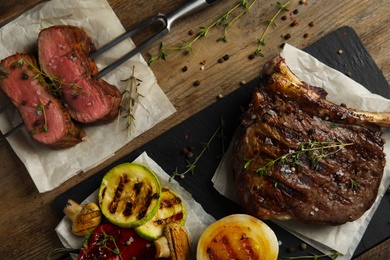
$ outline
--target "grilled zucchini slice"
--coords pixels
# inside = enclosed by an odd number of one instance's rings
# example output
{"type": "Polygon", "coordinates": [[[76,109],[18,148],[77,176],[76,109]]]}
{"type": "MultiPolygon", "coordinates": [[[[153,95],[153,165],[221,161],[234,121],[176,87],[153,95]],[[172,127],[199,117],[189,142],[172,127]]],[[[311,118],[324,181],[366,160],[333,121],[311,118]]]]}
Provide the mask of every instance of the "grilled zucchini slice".
{"type": "Polygon", "coordinates": [[[144,224],[154,216],[158,209],[160,204],[161,188],[160,182],[154,172],[144,165],[133,163],[123,163],[109,170],[102,180],[99,192],[99,202],[103,215],[112,223],[122,227],[135,227],[144,224]]]}
{"type": "Polygon", "coordinates": [[[135,230],[139,235],[145,239],[150,240],[155,240],[163,235],[163,231],[166,225],[172,222],[176,222],[183,226],[185,224],[186,216],[186,211],[184,203],[179,196],[178,196],[171,190],[166,188],[162,188],[160,206],[155,215],[148,221],[144,224],[135,228],[135,230]]]}

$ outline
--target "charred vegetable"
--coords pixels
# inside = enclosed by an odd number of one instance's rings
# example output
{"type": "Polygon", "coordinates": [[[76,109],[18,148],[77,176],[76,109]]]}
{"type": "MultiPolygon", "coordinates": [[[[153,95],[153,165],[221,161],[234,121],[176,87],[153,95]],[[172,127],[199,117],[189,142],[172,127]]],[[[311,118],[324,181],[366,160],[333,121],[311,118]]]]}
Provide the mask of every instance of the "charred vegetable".
{"type": "Polygon", "coordinates": [[[74,201],[69,199],[63,211],[64,211],[65,215],[71,219],[72,223],[72,231],[75,235],[80,236],[84,236],[89,233],[96,229],[99,225],[101,221],[101,212],[98,206],[94,203],[89,203],[83,206],[74,201]]]}
{"type": "Polygon", "coordinates": [[[197,248],[197,259],[207,260],[208,259],[251,259],[256,260],[260,259],[269,260],[273,260],[277,259],[279,248],[278,241],[274,233],[265,223],[258,219],[249,215],[241,214],[235,214],[223,218],[212,224],[207,228],[201,236],[197,248]]]}
{"type": "Polygon", "coordinates": [[[161,199],[159,208],[153,218],[148,221],[144,224],[135,228],[135,231],[142,237],[149,240],[154,240],[158,238],[163,235],[164,227],[168,224],[172,222],[176,222],[180,224],[180,225],[184,225],[186,218],[186,214],[185,207],[183,201],[171,190],[163,187],[161,195],[161,199]]]}
{"type": "Polygon", "coordinates": [[[85,244],[85,246],[78,255],[78,260],[97,259],[110,259],[114,260],[126,259],[149,260],[154,258],[156,250],[152,243],[142,238],[131,228],[122,228],[109,223],[107,224],[103,224],[96,229],[89,237],[85,244]]]}
{"type": "Polygon", "coordinates": [[[157,177],[148,167],[134,163],[124,163],[111,169],[103,178],[99,192],[99,202],[103,215],[112,223],[122,227],[134,227],[139,226],[145,223],[153,217],[158,209],[160,204],[161,188],[160,183],[157,177]]]}
{"type": "Polygon", "coordinates": [[[186,260],[190,258],[191,247],[191,243],[187,232],[184,227],[179,224],[175,222],[171,222],[164,227],[163,236],[153,242],[156,248],[156,253],[155,258],[169,258],[173,260],[186,260]]]}

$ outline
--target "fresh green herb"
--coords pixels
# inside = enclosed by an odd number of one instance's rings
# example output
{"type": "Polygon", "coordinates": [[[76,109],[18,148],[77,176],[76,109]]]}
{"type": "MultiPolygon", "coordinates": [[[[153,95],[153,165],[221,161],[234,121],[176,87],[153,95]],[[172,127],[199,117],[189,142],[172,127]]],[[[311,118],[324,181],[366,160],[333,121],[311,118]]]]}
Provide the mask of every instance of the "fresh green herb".
{"type": "MultiPolygon", "coordinates": [[[[312,141],[302,143],[297,151],[292,151],[277,158],[273,160],[268,159],[266,164],[262,167],[255,171],[261,175],[270,174],[274,167],[276,163],[284,164],[288,164],[292,166],[299,166],[300,162],[300,155],[306,155],[309,159],[312,167],[317,170],[318,164],[319,161],[324,158],[335,154],[340,151],[346,146],[352,145],[352,143],[330,142],[322,142],[312,141]]],[[[245,166],[247,167],[250,165],[246,162],[245,166]]]]}
{"type": "Polygon", "coordinates": [[[172,50],[173,51],[182,51],[182,49],[186,53],[192,52],[193,44],[203,37],[207,36],[207,35],[211,29],[217,26],[224,26],[224,35],[216,40],[219,41],[227,42],[227,34],[228,30],[233,24],[235,22],[245,14],[249,12],[252,7],[257,0],[254,0],[249,6],[248,0],[241,0],[236,4],[228,11],[221,16],[215,21],[206,27],[204,26],[199,27],[199,31],[197,33],[195,38],[190,41],[183,40],[181,45],[170,47],[165,47],[164,43],[161,42],[159,54],[155,55],[148,53],[149,58],[148,65],[150,65],[155,61],[159,59],[166,60],[168,55],[168,51],[172,50]],[[227,22],[230,17],[234,11],[242,6],[245,10],[240,13],[228,22],[227,22]]]}
{"type": "MultiPolygon", "coordinates": [[[[221,122],[219,126],[208,141],[207,143],[203,144],[203,148],[201,152],[198,156],[196,156],[195,160],[191,163],[187,161],[187,170],[181,173],[176,168],[174,172],[171,176],[169,180],[170,181],[172,181],[175,177],[179,176],[180,178],[184,178],[187,173],[191,173],[193,175],[198,162],[204,154],[209,148],[212,142],[218,135],[220,133],[222,139],[222,143],[224,143],[223,139],[224,139],[223,133],[224,123],[223,119],[221,119],[221,122]]],[[[223,153],[224,151],[224,145],[222,145],[223,153]]]]}
{"type": "MultiPolygon", "coordinates": [[[[32,79],[37,79],[39,83],[43,86],[48,86],[51,90],[52,93],[57,96],[61,96],[61,89],[64,84],[65,84],[73,88],[77,89],[77,91],[76,96],[80,95],[83,91],[83,89],[79,85],[72,82],[66,83],[59,77],[53,75],[49,75],[40,70],[38,67],[28,60],[24,58],[21,58],[10,63],[9,66],[12,66],[16,68],[18,67],[22,67],[26,62],[28,66],[27,69],[34,72],[35,73],[32,79]],[[51,83],[46,83],[45,78],[49,79],[51,83]]],[[[27,73],[26,70],[23,74],[27,73]]]]}
{"type": "Polygon", "coordinates": [[[138,100],[139,96],[141,96],[138,91],[138,88],[142,82],[143,81],[139,79],[134,76],[135,71],[135,67],[133,67],[132,74],[129,79],[122,80],[123,82],[127,82],[126,88],[125,89],[122,93],[121,101],[119,109],[119,113],[117,119],[117,127],[119,124],[120,117],[126,118],[126,127],[128,130],[128,134],[132,134],[133,128],[135,124],[134,122],[135,120],[134,113],[134,109],[135,105],[138,100]],[[123,103],[128,102],[127,106],[123,103]]]}
{"type": "MultiPolygon", "coordinates": [[[[42,100],[39,101],[42,102],[38,105],[37,109],[37,113],[38,115],[42,115],[44,119],[44,123],[42,127],[40,129],[36,129],[29,131],[29,133],[31,136],[36,134],[40,132],[48,132],[48,126],[46,112],[46,108],[42,101],[42,100]]],[[[39,120],[37,121],[39,125],[41,124],[39,120]]]]}
{"type": "Polygon", "coordinates": [[[304,256],[288,257],[282,257],[281,259],[289,260],[306,259],[312,259],[316,260],[322,258],[330,258],[334,260],[338,258],[341,254],[340,253],[335,251],[335,252],[328,254],[317,255],[313,253],[311,253],[311,255],[304,256]]]}
{"type": "Polygon", "coordinates": [[[101,246],[114,253],[114,254],[119,256],[119,258],[123,260],[121,253],[117,245],[114,237],[110,235],[108,235],[104,232],[103,231],[103,236],[102,240],[98,241],[96,244],[96,245],[101,246]],[[106,245],[110,242],[111,242],[114,244],[115,248],[113,249],[106,245]]]}
{"type": "Polygon", "coordinates": [[[255,54],[261,57],[264,57],[264,53],[262,52],[261,47],[265,45],[265,37],[267,33],[271,26],[277,27],[276,26],[275,20],[279,14],[283,11],[288,11],[288,7],[286,6],[292,1],[290,0],[285,3],[286,4],[282,4],[279,2],[277,2],[278,8],[277,12],[274,15],[271,19],[267,20],[266,21],[267,25],[262,34],[257,40],[258,43],[257,48],[255,52],[255,54]]]}
{"type": "Polygon", "coordinates": [[[360,187],[359,183],[355,181],[352,179],[350,179],[351,183],[351,188],[352,190],[356,190],[360,188],[360,187]]]}
{"type": "Polygon", "coordinates": [[[0,66],[0,80],[4,79],[5,78],[9,75],[9,73],[4,67],[0,66]]]}

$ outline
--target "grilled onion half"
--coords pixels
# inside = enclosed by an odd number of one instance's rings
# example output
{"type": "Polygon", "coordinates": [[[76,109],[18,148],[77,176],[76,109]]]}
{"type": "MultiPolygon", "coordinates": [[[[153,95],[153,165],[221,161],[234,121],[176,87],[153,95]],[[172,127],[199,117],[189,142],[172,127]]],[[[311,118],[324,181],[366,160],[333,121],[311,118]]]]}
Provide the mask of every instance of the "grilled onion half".
{"type": "Polygon", "coordinates": [[[277,259],[279,248],[278,241],[275,234],[270,227],[260,220],[249,215],[243,214],[234,214],[223,218],[215,222],[208,227],[206,229],[200,237],[197,248],[197,259],[207,260],[210,259],[218,259],[222,260],[233,259],[272,260],[277,259]]]}

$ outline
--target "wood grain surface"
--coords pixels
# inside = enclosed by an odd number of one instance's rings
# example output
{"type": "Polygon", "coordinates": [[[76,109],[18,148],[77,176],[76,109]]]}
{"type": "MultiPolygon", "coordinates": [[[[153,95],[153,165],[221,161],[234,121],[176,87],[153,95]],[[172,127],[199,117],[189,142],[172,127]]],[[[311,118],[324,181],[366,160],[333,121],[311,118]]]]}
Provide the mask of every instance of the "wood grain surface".
{"type": "MultiPolygon", "coordinates": [[[[118,152],[114,157],[87,172],[78,175],[52,191],[40,194],[35,187],[26,169],[5,140],[0,140],[0,259],[42,259],[53,249],[61,246],[54,229],[60,220],[52,206],[54,199],[67,190],[102,169],[106,166],[163,133],[216,101],[218,95],[226,95],[240,87],[240,82],[252,80],[258,76],[264,62],[280,51],[280,44],[287,42],[302,49],[342,26],[349,26],[353,28],[389,83],[390,76],[389,48],[390,36],[388,30],[390,23],[390,4],[388,0],[315,1],[308,0],[306,5],[300,4],[298,0],[292,0],[289,6],[290,11],[299,10],[294,16],[300,25],[292,27],[289,12],[280,15],[276,20],[277,27],[271,28],[266,37],[266,44],[262,49],[266,57],[247,58],[257,49],[257,41],[265,27],[265,21],[271,18],[277,10],[277,1],[262,0],[256,2],[250,12],[243,16],[228,29],[228,42],[216,42],[223,34],[223,27],[212,28],[209,33],[194,44],[192,52],[185,56],[182,51],[168,51],[167,61],[159,60],[150,65],[161,87],[176,108],[177,113],[137,138],[118,152]],[[225,55],[229,55],[229,60],[221,64],[217,61],[225,55]],[[288,33],[292,36],[287,40],[280,37],[288,33]],[[197,79],[201,83],[197,88],[192,85],[197,79]],[[288,19],[284,22],[280,17],[287,14],[288,19]],[[184,66],[189,67],[186,73],[181,72],[184,66]],[[315,23],[314,27],[309,26],[310,21],[315,23]],[[206,63],[201,71],[201,62],[206,63]]],[[[172,1],[166,0],[136,1],[108,0],[110,4],[126,29],[130,29],[143,20],[159,12],[168,13],[183,4],[185,0],[172,1]]],[[[195,37],[188,34],[190,30],[197,31],[200,26],[208,26],[238,2],[234,0],[221,0],[213,6],[201,12],[181,20],[174,24],[171,33],[162,39],[166,46],[176,46],[184,40],[189,41],[195,37]]],[[[20,14],[43,1],[39,0],[22,1],[18,0],[9,0],[0,2],[0,26],[5,25],[20,14]]],[[[362,255],[357,259],[387,259],[390,254],[390,239],[362,255]]],[[[147,53],[158,54],[160,42],[156,42],[142,53],[147,60],[147,53]]],[[[136,43],[146,37],[143,33],[133,38],[136,43]]]]}

